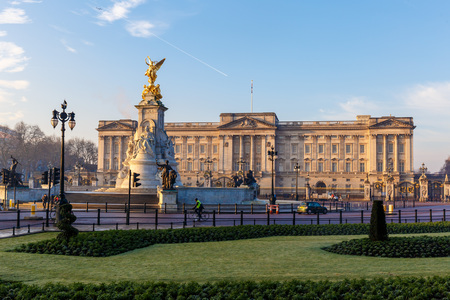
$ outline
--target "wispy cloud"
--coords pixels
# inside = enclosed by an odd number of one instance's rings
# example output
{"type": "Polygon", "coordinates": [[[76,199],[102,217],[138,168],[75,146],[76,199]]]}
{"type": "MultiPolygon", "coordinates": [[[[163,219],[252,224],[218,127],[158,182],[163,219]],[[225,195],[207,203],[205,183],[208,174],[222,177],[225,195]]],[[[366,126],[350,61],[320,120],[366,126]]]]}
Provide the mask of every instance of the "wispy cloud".
{"type": "Polygon", "coordinates": [[[127,17],[131,9],[136,7],[146,2],[146,0],[124,0],[126,1],[121,1],[117,2],[111,7],[104,9],[100,9],[100,13],[97,18],[101,21],[112,22],[122,19],[127,17]]]}
{"type": "Polygon", "coordinates": [[[369,115],[376,114],[380,110],[378,105],[374,102],[370,101],[365,97],[357,96],[352,96],[341,100],[333,107],[328,107],[325,109],[320,109],[321,117],[328,120],[353,120],[358,115],[369,115]]]}
{"type": "Polygon", "coordinates": [[[148,37],[152,35],[152,32],[149,30],[155,27],[154,25],[147,21],[131,21],[126,25],[126,29],[132,36],[137,37],[148,37]]]}
{"type": "Polygon", "coordinates": [[[0,80],[0,87],[8,88],[13,89],[20,90],[25,89],[29,86],[29,82],[25,80],[18,80],[12,81],[4,80],[0,80]]]}
{"type": "Polygon", "coordinates": [[[23,24],[31,22],[31,21],[28,17],[23,9],[15,8],[7,8],[0,12],[0,24],[23,24]]]}
{"type": "Polygon", "coordinates": [[[65,28],[55,25],[49,25],[50,27],[59,32],[66,34],[72,34],[72,32],[71,32],[65,28]]]}
{"type": "Polygon", "coordinates": [[[0,42],[0,72],[4,71],[5,72],[18,72],[23,71],[26,65],[26,61],[30,58],[25,57],[23,48],[22,48],[11,42],[0,42]]]}
{"type": "Polygon", "coordinates": [[[71,52],[72,53],[77,53],[77,50],[69,46],[65,40],[61,40],[61,42],[67,51],[71,52]]]}
{"type": "Polygon", "coordinates": [[[38,0],[14,0],[16,1],[11,1],[10,4],[15,5],[19,5],[23,3],[41,3],[44,1],[38,0]]]}
{"type": "Polygon", "coordinates": [[[406,106],[412,109],[420,110],[423,112],[427,112],[435,114],[447,114],[448,109],[450,109],[450,82],[436,82],[434,83],[419,84],[409,89],[404,93],[403,98],[406,106]]]}
{"type": "Polygon", "coordinates": [[[0,37],[3,37],[7,35],[7,32],[5,31],[0,31],[0,37]]]}

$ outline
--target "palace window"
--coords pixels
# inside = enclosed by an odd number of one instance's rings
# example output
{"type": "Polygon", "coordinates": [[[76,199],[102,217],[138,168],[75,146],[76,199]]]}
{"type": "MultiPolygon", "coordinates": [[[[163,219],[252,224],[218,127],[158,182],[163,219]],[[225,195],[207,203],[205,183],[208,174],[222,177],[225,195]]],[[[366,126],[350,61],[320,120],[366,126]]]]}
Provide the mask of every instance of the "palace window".
{"type": "Polygon", "coordinates": [[[200,171],[205,171],[205,163],[201,161],[200,164],[200,171]]]}
{"type": "Polygon", "coordinates": [[[118,170],[119,169],[119,165],[118,160],[117,158],[114,158],[113,163],[113,168],[114,170],[118,170]]]}
{"type": "Polygon", "coordinates": [[[205,147],[206,149],[205,145],[200,145],[200,153],[204,154],[205,152],[205,147]]]}
{"type": "Polygon", "coordinates": [[[310,163],[309,162],[305,162],[305,170],[306,172],[310,172],[310,163]]]}
{"type": "Polygon", "coordinates": [[[399,172],[401,173],[405,172],[405,165],[404,161],[400,161],[399,164],[399,172]]]}
{"type": "Polygon", "coordinates": [[[213,145],[213,153],[216,153],[214,154],[218,153],[218,145],[213,145]]]}
{"type": "Polygon", "coordinates": [[[245,143],[245,153],[250,153],[250,143],[245,143]]]}
{"type": "Polygon", "coordinates": [[[346,144],[345,147],[347,155],[348,154],[352,153],[352,145],[350,144],[346,144]]]}
{"type": "Polygon", "coordinates": [[[365,172],[365,163],[361,162],[359,166],[360,166],[359,171],[361,172],[365,172]]]}
{"type": "Polygon", "coordinates": [[[292,144],[291,147],[291,153],[294,155],[298,154],[297,153],[297,144],[292,144]]]}
{"type": "Polygon", "coordinates": [[[234,149],[233,149],[235,154],[239,154],[240,150],[239,148],[239,144],[238,143],[234,143],[234,149]]]}
{"type": "Polygon", "coordinates": [[[338,152],[338,144],[333,144],[332,147],[332,152],[333,154],[337,154],[338,152]]]}
{"type": "Polygon", "coordinates": [[[331,168],[332,166],[331,170],[332,169],[331,171],[333,172],[337,172],[338,170],[337,166],[337,162],[332,162],[331,168]]]}
{"type": "Polygon", "coordinates": [[[181,145],[176,145],[175,147],[175,151],[176,153],[180,153],[181,151],[181,145]]]}
{"type": "Polygon", "coordinates": [[[382,153],[383,151],[383,145],[380,143],[378,143],[377,146],[377,153],[382,153]]]}
{"type": "Polygon", "coordinates": [[[261,170],[261,164],[262,163],[258,162],[256,164],[256,171],[260,172],[261,170]]]}
{"type": "Polygon", "coordinates": [[[365,152],[365,145],[363,144],[361,145],[360,146],[360,154],[364,154],[365,152]]]}
{"type": "Polygon", "coordinates": [[[393,149],[394,147],[393,143],[389,143],[388,146],[388,151],[389,153],[393,153],[393,149]]]}
{"type": "Polygon", "coordinates": [[[323,162],[319,162],[318,165],[318,172],[323,172],[323,162]]]}
{"type": "Polygon", "coordinates": [[[218,163],[217,162],[213,162],[213,171],[217,172],[218,170],[218,163]]]}
{"type": "Polygon", "coordinates": [[[110,160],[109,159],[105,159],[104,162],[104,169],[109,170],[110,168],[110,160]]]}
{"type": "Polygon", "coordinates": [[[321,154],[325,153],[324,152],[324,144],[319,144],[318,147],[318,152],[321,154]]]}
{"type": "Polygon", "coordinates": [[[193,153],[193,145],[191,144],[189,145],[188,146],[188,153],[191,154],[193,153]]]}
{"type": "Polygon", "coordinates": [[[193,162],[189,161],[187,163],[187,171],[192,171],[193,167],[192,169],[192,163],[193,162]]]}
{"type": "Polygon", "coordinates": [[[311,153],[311,145],[309,144],[305,144],[305,153],[309,153],[307,154],[311,153]]]}
{"type": "Polygon", "coordinates": [[[399,145],[398,143],[399,153],[404,153],[404,145],[405,144],[401,143],[399,145]]]}
{"type": "Polygon", "coordinates": [[[381,161],[377,161],[377,172],[382,172],[383,170],[383,162],[381,161]]]}
{"type": "Polygon", "coordinates": [[[114,143],[114,154],[116,154],[116,156],[119,152],[119,144],[118,143],[114,143]]]}
{"type": "Polygon", "coordinates": [[[346,162],[345,167],[346,172],[351,172],[351,163],[350,162],[346,162]]]}
{"type": "Polygon", "coordinates": [[[105,153],[108,154],[110,153],[110,144],[108,140],[106,138],[105,141],[105,153]]]}
{"type": "Polygon", "coordinates": [[[256,153],[259,154],[261,153],[261,145],[257,145],[256,148],[256,153]]]}

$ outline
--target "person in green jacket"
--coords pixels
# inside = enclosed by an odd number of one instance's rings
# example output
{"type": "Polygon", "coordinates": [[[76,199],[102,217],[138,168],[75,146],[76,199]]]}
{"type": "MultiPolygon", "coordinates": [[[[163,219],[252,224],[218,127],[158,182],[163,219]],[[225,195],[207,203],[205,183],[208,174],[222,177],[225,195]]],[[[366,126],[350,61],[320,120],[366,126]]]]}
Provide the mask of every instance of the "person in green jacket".
{"type": "Polygon", "coordinates": [[[199,221],[201,218],[201,214],[204,208],[203,204],[202,204],[198,198],[195,199],[196,202],[193,208],[193,209],[198,215],[199,221]]]}

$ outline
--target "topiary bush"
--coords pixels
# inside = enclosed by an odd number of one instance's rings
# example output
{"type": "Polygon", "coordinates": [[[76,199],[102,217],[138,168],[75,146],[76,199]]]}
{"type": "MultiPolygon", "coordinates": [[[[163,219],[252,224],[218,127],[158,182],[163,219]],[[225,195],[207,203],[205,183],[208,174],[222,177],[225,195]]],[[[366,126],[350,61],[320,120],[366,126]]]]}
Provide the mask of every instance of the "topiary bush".
{"type": "Polygon", "coordinates": [[[59,209],[60,219],[58,223],[56,224],[57,226],[61,231],[58,235],[57,239],[67,241],[71,238],[76,236],[79,232],[78,229],[72,226],[72,222],[73,224],[77,218],[73,213],[72,210],[72,205],[68,203],[67,203],[59,205],[59,209]]]}
{"type": "Polygon", "coordinates": [[[387,230],[385,214],[383,205],[383,201],[379,200],[374,200],[373,202],[370,223],[369,236],[370,240],[375,241],[384,241],[388,239],[388,234],[387,230]]]}

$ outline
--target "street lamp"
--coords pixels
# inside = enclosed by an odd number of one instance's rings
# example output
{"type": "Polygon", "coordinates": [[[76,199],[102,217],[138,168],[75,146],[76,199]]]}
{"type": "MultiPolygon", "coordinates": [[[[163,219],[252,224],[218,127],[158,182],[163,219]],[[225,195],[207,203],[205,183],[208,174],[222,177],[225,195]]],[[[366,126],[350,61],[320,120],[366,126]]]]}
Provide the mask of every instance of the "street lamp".
{"type": "Polygon", "coordinates": [[[204,162],[207,166],[207,171],[204,173],[207,184],[207,187],[211,187],[211,180],[212,174],[210,170],[210,165],[214,162],[208,156],[204,161],[204,162]]]}
{"type": "Polygon", "coordinates": [[[65,128],[65,124],[68,120],[68,126],[72,131],[76,124],[75,119],[75,113],[71,112],[72,113],[66,113],[65,110],[67,107],[67,102],[64,100],[63,104],[61,104],[63,111],[59,112],[56,110],[53,111],[53,116],[51,120],[51,124],[55,129],[58,124],[58,121],[61,121],[61,132],[62,136],[61,141],[61,148],[60,171],[60,197],[59,203],[57,207],[58,209],[62,205],[67,203],[64,192],[64,144],[65,128]]]}
{"type": "Polygon", "coordinates": [[[301,166],[297,162],[294,167],[294,169],[296,172],[296,201],[298,201],[298,183],[299,171],[301,170],[301,166]]]}
{"type": "Polygon", "coordinates": [[[198,187],[200,183],[199,182],[199,172],[196,172],[197,179],[196,184],[197,188],[198,187]]]}
{"type": "Polygon", "coordinates": [[[243,158],[244,157],[240,157],[240,160],[238,161],[237,162],[239,166],[239,174],[240,172],[243,176],[243,171],[242,169],[244,168],[242,168],[244,164],[245,166],[246,162],[243,158]]]}
{"type": "Polygon", "coordinates": [[[269,151],[268,149],[268,158],[272,163],[272,167],[271,171],[272,175],[271,188],[271,192],[270,203],[271,205],[275,205],[276,203],[276,198],[274,192],[274,162],[276,158],[277,154],[277,151],[274,150],[274,146],[273,145],[269,151]]]}

